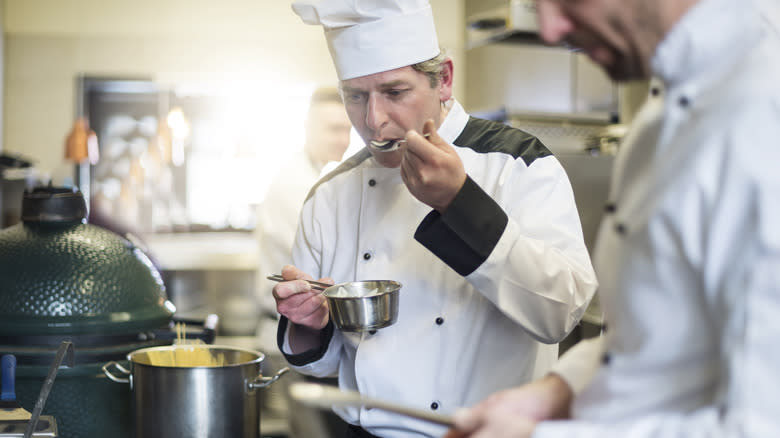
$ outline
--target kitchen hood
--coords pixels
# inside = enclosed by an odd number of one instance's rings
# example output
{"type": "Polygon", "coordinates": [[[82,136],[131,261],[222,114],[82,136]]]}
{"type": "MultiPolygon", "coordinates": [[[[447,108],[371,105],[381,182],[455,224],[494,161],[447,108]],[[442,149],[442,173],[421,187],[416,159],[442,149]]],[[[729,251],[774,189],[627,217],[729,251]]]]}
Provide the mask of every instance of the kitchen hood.
{"type": "Polygon", "coordinates": [[[545,44],[539,35],[536,11],[536,5],[534,0],[466,0],[466,35],[467,45],[469,49],[496,42],[509,42],[518,44],[535,45],[540,46],[545,44]]]}

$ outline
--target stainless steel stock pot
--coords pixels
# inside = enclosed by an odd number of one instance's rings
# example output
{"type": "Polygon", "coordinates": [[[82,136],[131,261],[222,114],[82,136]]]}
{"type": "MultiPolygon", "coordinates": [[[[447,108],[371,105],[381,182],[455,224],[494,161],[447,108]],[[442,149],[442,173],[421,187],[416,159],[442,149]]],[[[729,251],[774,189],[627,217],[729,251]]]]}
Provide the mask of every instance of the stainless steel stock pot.
{"type": "Polygon", "coordinates": [[[230,437],[257,438],[260,434],[260,398],[257,390],[276,382],[289,368],[280,369],[273,377],[263,377],[260,366],[264,358],[263,353],[244,349],[217,345],[192,345],[185,344],[139,349],[128,354],[130,370],[115,361],[106,363],[102,369],[106,376],[114,382],[129,383],[134,413],[134,437],[183,438],[230,437]],[[176,349],[193,349],[203,357],[215,358],[204,365],[176,365],[164,358],[177,354],[176,349]]]}

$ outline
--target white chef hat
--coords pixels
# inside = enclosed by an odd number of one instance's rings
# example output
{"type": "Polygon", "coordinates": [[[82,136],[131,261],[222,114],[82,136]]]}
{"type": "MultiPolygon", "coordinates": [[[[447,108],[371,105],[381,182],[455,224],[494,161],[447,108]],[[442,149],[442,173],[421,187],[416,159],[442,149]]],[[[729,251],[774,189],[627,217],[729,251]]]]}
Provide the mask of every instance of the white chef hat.
{"type": "Polygon", "coordinates": [[[308,0],[293,2],[292,9],[308,24],[322,25],[339,79],[344,80],[390,70],[418,63],[435,57],[440,52],[429,0],[308,0]]]}

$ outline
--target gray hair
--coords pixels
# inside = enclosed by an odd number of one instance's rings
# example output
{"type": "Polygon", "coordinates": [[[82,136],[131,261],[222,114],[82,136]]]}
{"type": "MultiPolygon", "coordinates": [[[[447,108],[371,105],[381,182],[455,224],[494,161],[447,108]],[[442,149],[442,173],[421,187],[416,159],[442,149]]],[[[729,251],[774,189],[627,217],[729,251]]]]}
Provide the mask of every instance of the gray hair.
{"type": "Polygon", "coordinates": [[[424,74],[428,77],[431,87],[433,88],[439,85],[441,79],[442,63],[449,58],[444,54],[444,50],[441,50],[438,55],[428,60],[411,65],[413,69],[424,74]]]}

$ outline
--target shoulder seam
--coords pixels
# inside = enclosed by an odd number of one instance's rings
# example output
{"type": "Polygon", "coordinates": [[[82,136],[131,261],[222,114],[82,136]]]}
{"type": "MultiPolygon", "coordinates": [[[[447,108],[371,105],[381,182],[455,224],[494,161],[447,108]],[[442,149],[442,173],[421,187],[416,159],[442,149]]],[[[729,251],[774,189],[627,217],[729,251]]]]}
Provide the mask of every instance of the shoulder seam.
{"type": "Polygon", "coordinates": [[[367,148],[364,148],[343,162],[333,170],[319,179],[311,188],[308,193],[304,202],[307,202],[314,194],[318,187],[339,175],[348,171],[356,167],[372,156],[371,155],[367,148]]]}

